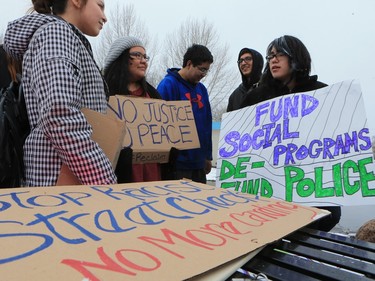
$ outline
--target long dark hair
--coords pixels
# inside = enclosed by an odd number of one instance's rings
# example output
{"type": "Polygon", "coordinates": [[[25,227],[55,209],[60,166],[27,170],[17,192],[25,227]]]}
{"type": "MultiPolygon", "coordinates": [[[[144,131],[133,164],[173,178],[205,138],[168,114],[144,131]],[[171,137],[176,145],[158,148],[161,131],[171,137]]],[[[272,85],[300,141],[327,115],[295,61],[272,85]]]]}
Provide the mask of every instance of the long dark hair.
{"type": "MultiPolygon", "coordinates": [[[[110,95],[114,95],[118,94],[125,95],[130,95],[128,88],[129,83],[131,82],[130,79],[131,75],[129,71],[129,67],[131,60],[129,53],[130,49],[126,49],[119,57],[106,68],[104,73],[104,78],[108,84],[109,90],[110,95]]],[[[137,81],[140,85],[142,89],[142,96],[146,96],[147,88],[146,78],[144,77],[138,81],[137,81]]]]}
{"type": "MultiPolygon", "coordinates": [[[[59,15],[65,12],[68,0],[32,0],[33,8],[36,12],[43,14],[52,14],[59,15]]],[[[82,0],[84,6],[87,2],[87,0],[82,0]]]]}
{"type": "MultiPolygon", "coordinates": [[[[269,55],[271,52],[272,48],[275,48],[277,52],[281,52],[285,54],[289,57],[289,64],[292,70],[292,78],[297,82],[304,79],[309,76],[311,69],[311,58],[309,53],[305,45],[298,38],[288,35],[283,36],[275,39],[271,42],[267,48],[266,54],[269,55]]],[[[261,79],[261,83],[270,83],[274,82],[271,72],[269,68],[269,63],[267,63],[261,79]]]]}

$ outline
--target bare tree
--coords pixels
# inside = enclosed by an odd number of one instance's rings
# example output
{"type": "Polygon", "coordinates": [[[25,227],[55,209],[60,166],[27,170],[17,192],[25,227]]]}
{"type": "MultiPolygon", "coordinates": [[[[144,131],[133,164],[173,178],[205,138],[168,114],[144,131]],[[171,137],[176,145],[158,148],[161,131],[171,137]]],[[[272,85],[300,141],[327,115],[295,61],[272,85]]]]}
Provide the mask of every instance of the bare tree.
{"type": "Polygon", "coordinates": [[[176,31],[170,34],[166,35],[163,48],[159,47],[157,39],[149,36],[149,33],[143,22],[137,16],[133,5],[125,5],[117,3],[116,7],[108,14],[108,21],[99,37],[99,41],[93,46],[95,58],[101,68],[102,67],[109,48],[112,42],[118,38],[124,36],[134,36],[142,40],[151,59],[149,63],[147,79],[155,88],[165,75],[168,68],[182,66],[183,56],[189,46],[195,43],[204,45],[208,47],[214,56],[214,62],[211,66],[209,74],[202,81],[206,86],[209,93],[212,111],[214,120],[220,120],[222,113],[226,111],[227,101],[230,94],[239,82],[238,71],[232,71],[229,61],[229,48],[228,44],[222,44],[213,24],[208,23],[206,19],[202,20],[196,20],[188,19],[182,23],[176,31]]]}
{"type": "Polygon", "coordinates": [[[94,51],[94,55],[99,66],[102,67],[109,48],[113,41],[121,37],[128,36],[133,36],[138,38],[142,41],[146,48],[151,47],[151,39],[149,35],[148,31],[141,20],[137,16],[135,12],[134,5],[130,4],[124,6],[117,3],[114,9],[110,11],[108,17],[108,21],[100,35],[99,40],[93,47],[94,51]]]}
{"type": "Polygon", "coordinates": [[[100,35],[98,43],[93,46],[94,54],[96,60],[100,68],[102,68],[109,48],[113,41],[121,37],[128,36],[132,36],[136,37],[142,41],[148,54],[151,54],[149,64],[147,76],[148,82],[155,86],[161,80],[157,80],[155,73],[152,66],[157,59],[158,58],[152,55],[158,47],[158,40],[151,37],[143,22],[136,14],[134,7],[132,4],[125,5],[117,3],[113,10],[110,11],[108,17],[108,21],[100,35]]]}
{"type": "Polygon", "coordinates": [[[226,109],[228,97],[238,83],[238,72],[233,71],[230,66],[228,53],[229,49],[228,44],[222,44],[213,24],[208,23],[206,19],[198,20],[187,19],[176,31],[166,37],[164,44],[165,54],[161,61],[161,65],[165,70],[169,67],[181,67],[184,54],[189,46],[195,43],[205,45],[212,53],[214,58],[214,62],[211,66],[209,74],[202,81],[206,86],[209,93],[213,116],[213,120],[220,120],[222,115],[226,109]]]}

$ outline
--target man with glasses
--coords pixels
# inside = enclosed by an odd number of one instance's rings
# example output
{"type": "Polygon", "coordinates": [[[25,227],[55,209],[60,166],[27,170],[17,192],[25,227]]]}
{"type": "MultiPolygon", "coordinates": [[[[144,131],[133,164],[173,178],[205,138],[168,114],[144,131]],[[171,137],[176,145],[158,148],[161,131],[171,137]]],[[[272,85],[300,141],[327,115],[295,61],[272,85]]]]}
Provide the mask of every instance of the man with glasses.
{"type": "Polygon", "coordinates": [[[200,143],[200,148],[180,151],[176,162],[175,179],[187,178],[197,182],[206,183],[206,175],[211,171],[212,159],[212,117],[207,88],[199,81],[207,75],[214,58],[208,48],[202,45],[194,44],[188,48],[183,58],[183,68],[169,68],[165,77],[160,83],[157,88],[158,91],[165,100],[190,100],[200,143]]]}
{"type": "Polygon", "coordinates": [[[239,109],[244,99],[248,92],[256,86],[260,79],[264,62],[262,55],[257,51],[252,49],[246,48],[242,48],[239,52],[237,64],[242,78],[242,82],[233,92],[230,96],[228,101],[227,112],[239,109]]]}

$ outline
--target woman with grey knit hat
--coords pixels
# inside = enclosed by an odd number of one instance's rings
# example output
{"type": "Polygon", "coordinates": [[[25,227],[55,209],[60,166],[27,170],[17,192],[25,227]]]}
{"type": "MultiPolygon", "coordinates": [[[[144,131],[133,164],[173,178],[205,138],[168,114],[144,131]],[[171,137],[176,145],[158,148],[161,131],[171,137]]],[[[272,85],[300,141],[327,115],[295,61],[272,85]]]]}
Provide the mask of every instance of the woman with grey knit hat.
{"type": "Polygon", "coordinates": [[[237,64],[242,78],[242,82],[233,92],[230,96],[228,101],[227,112],[239,109],[246,96],[248,93],[248,91],[255,87],[259,81],[262,73],[264,62],[262,55],[257,51],[253,49],[247,48],[242,48],[239,53],[237,64]]]}
{"type": "MultiPolygon", "coordinates": [[[[130,95],[148,98],[162,99],[157,90],[146,81],[146,73],[148,66],[149,57],[143,44],[138,38],[130,36],[122,37],[114,41],[108,52],[103,70],[103,74],[109,88],[110,95],[130,95]]],[[[118,178],[118,183],[156,181],[167,178],[161,176],[170,172],[165,172],[166,168],[172,166],[165,164],[161,165],[158,163],[132,164],[132,149],[130,147],[122,149],[115,171],[118,178]]]]}
{"type": "Polygon", "coordinates": [[[122,37],[114,41],[109,50],[106,58],[103,71],[104,77],[108,85],[110,94],[113,95],[117,94],[141,96],[145,97],[162,99],[161,97],[154,87],[147,83],[146,78],[146,73],[148,66],[149,56],[146,55],[146,51],[144,45],[138,38],[130,36],[122,37]]]}

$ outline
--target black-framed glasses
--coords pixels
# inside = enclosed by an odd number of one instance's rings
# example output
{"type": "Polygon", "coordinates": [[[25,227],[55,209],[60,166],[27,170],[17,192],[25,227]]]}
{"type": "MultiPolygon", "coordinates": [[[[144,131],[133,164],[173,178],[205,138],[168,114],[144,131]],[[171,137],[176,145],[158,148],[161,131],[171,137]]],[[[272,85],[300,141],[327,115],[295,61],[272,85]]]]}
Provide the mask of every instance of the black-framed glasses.
{"type": "Polygon", "coordinates": [[[138,59],[138,60],[142,61],[143,58],[147,63],[149,61],[150,57],[145,54],[143,54],[140,52],[132,52],[128,54],[130,55],[130,57],[134,59],[138,59]]]}
{"type": "Polygon", "coordinates": [[[201,73],[205,75],[208,74],[209,70],[209,69],[203,67],[197,66],[195,66],[201,73]]]}
{"type": "Polygon", "coordinates": [[[252,61],[254,59],[250,56],[248,56],[244,58],[240,58],[237,62],[239,64],[244,63],[242,62],[248,63],[252,61]]]}
{"type": "Polygon", "coordinates": [[[265,57],[267,61],[268,62],[269,62],[274,58],[276,58],[278,60],[283,57],[287,56],[288,55],[282,52],[277,52],[279,53],[272,53],[268,55],[265,57]]]}

